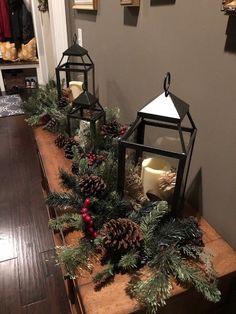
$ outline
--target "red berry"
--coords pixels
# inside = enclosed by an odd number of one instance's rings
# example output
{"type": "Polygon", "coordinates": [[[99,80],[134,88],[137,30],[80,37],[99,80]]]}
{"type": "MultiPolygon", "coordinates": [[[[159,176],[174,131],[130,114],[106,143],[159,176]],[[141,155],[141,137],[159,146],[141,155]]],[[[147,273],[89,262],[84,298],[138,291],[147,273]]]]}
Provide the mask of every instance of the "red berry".
{"type": "Polygon", "coordinates": [[[85,219],[89,218],[90,219],[91,218],[89,214],[90,213],[83,213],[82,215],[83,219],[85,219]]]}
{"type": "Polygon", "coordinates": [[[92,234],[94,233],[94,229],[91,227],[89,227],[88,230],[89,233],[92,234]]]}
{"type": "Polygon", "coordinates": [[[89,207],[91,205],[91,201],[90,198],[86,198],[84,202],[84,207],[89,207]]]}
{"type": "Polygon", "coordinates": [[[86,215],[86,217],[83,217],[84,221],[87,223],[88,223],[92,220],[91,219],[90,215],[86,215]]]}
{"type": "Polygon", "coordinates": [[[99,234],[95,231],[91,234],[93,238],[96,238],[98,235],[99,234]]]}
{"type": "Polygon", "coordinates": [[[92,226],[94,223],[92,217],[88,222],[87,220],[88,225],[92,226]]]}
{"type": "Polygon", "coordinates": [[[87,214],[88,213],[88,209],[89,208],[86,207],[82,208],[81,213],[83,214],[87,214]]]}

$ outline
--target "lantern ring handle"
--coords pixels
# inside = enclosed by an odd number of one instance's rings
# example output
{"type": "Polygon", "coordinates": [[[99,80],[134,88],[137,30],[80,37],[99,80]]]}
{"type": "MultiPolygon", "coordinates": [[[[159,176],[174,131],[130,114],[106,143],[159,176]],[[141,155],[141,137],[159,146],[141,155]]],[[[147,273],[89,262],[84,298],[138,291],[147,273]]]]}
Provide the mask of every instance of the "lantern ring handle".
{"type": "Polygon", "coordinates": [[[169,90],[171,81],[171,76],[170,72],[167,72],[165,76],[164,81],[163,88],[164,86],[164,88],[166,98],[169,94],[169,90]]]}
{"type": "Polygon", "coordinates": [[[74,33],[73,38],[73,44],[76,44],[77,42],[77,37],[76,33],[74,33]]]}

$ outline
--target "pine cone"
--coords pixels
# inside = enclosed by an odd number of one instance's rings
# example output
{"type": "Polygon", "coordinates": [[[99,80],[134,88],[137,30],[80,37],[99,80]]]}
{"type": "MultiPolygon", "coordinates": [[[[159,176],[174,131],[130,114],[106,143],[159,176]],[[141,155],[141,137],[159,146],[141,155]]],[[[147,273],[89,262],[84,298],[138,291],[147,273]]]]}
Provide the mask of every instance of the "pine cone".
{"type": "Polygon", "coordinates": [[[58,102],[58,108],[61,109],[66,108],[64,107],[68,106],[69,102],[67,97],[63,96],[62,96],[58,102]]]}
{"type": "Polygon", "coordinates": [[[41,116],[40,120],[43,125],[47,124],[51,119],[51,118],[49,114],[45,114],[41,116]]]}
{"type": "Polygon", "coordinates": [[[160,177],[159,181],[159,185],[160,189],[164,192],[173,191],[175,187],[176,181],[176,172],[172,171],[167,171],[164,175],[160,177]]]}
{"type": "Polygon", "coordinates": [[[63,148],[66,142],[66,139],[64,135],[63,134],[59,134],[55,140],[55,145],[60,148],[63,148]]]}
{"type": "Polygon", "coordinates": [[[98,196],[102,196],[106,189],[106,185],[102,178],[98,176],[94,175],[85,175],[80,179],[79,184],[81,191],[85,196],[85,197],[98,196]]]}
{"type": "Polygon", "coordinates": [[[68,102],[71,103],[75,100],[74,99],[72,91],[69,87],[67,88],[63,88],[62,91],[62,95],[67,98],[68,102]]]}
{"type": "Polygon", "coordinates": [[[104,124],[101,129],[101,133],[105,136],[113,137],[117,137],[121,134],[119,133],[120,131],[120,126],[118,122],[114,120],[114,121],[104,124]]]}
{"type": "Polygon", "coordinates": [[[79,150],[80,153],[82,150],[78,142],[76,141],[72,138],[69,138],[65,140],[64,150],[65,152],[65,157],[68,159],[73,159],[74,155],[73,157],[73,152],[72,150],[73,146],[76,146],[79,150]]]}
{"type": "Polygon", "coordinates": [[[45,129],[50,130],[48,131],[54,132],[56,129],[58,125],[58,121],[53,118],[51,118],[51,120],[45,125],[45,129]]]}
{"type": "Polygon", "coordinates": [[[73,162],[71,168],[71,170],[74,175],[78,175],[79,173],[79,168],[77,164],[73,162]]]}
{"type": "Polygon", "coordinates": [[[106,249],[113,251],[125,251],[136,248],[141,246],[141,243],[143,239],[143,235],[141,230],[138,224],[129,219],[123,218],[116,219],[118,220],[112,219],[104,224],[103,228],[100,230],[100,234],[103,238],[103,244],[106,249]]]}

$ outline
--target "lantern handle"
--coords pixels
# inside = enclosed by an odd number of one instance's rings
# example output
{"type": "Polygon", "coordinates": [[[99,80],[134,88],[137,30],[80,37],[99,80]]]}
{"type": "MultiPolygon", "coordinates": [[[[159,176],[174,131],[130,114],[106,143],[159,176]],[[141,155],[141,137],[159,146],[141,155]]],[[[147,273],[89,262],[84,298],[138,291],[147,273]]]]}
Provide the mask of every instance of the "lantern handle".
{"type": "Polygon", "coordinates": [[[77,42],[77,37],[76,33],[74,33],[73,37],[72,41],[73,39],[73,44],[76,44],[77,42]]]}
{"type": "Polygon", "coordinates": [[[169,94],[169,90],[171,81],[171,76],[170,72],[167,72],[165,76],[164,81],[163,88],[164,86],[164,88],[166,98],[169,94]]]}

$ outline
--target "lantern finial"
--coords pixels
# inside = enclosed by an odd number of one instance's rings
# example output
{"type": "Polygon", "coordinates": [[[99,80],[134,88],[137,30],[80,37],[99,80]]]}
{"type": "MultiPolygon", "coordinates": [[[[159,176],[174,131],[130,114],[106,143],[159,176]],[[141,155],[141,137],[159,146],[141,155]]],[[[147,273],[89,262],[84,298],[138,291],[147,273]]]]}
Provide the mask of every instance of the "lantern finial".
{"type": "Polygon", "coordinates": [[[163,88],[164,86],[164,88],[166,98],[169,94],[169,90],[171,81],[171,76],[170,72],[167,72],[165,76],[164,81],[163,88]]]}

